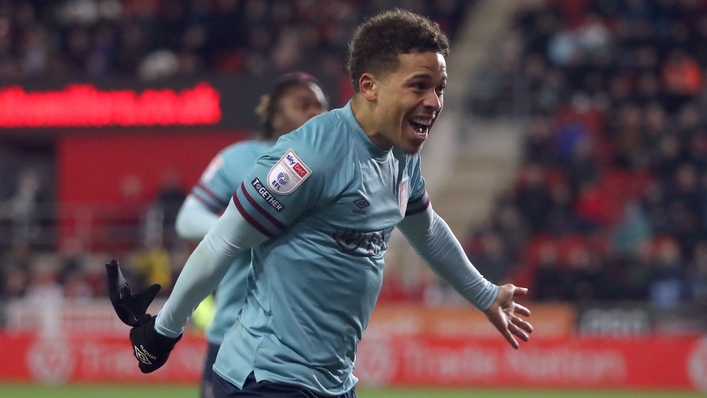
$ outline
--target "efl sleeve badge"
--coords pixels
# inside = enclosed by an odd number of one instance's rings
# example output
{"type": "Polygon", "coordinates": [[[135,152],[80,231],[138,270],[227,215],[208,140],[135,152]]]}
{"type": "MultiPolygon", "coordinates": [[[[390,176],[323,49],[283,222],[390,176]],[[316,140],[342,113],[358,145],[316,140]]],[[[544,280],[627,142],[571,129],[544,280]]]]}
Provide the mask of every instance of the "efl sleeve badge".
{"type": "Polygon", "coordinates": [[[268,176],[268,186],[276,193],[285,195],[293,192],[312,172],[299,158],[291,148],[284,155],[270,170],[268,176]]]}

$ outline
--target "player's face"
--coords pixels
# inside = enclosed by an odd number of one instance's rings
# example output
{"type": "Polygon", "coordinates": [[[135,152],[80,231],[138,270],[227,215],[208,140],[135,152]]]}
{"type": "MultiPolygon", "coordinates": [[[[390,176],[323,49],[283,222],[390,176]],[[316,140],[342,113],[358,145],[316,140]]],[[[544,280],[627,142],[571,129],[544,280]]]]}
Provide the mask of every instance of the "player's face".
{"type": "Polygon", "coordinates": [[[443,92],[447,82],[446,63],[445,58],[441,54],[432,52],[404,54],[400,55],[398,67],[379,80],[380,86],[377,97],[377,108],[376,113],[379,121],[378,136],[371,139],[383,148],[397,146],[407,153],[412,154],[420,151],[443,106],[443,92]]]}
{"type": "Polygon", "coordinates": [[[300,84],[290,87],[280,99],[279,110],[273,119],[273,126],[277,135],[286,134],[298,128],[311,118],[326,112],[328,107],[327,101],[321,89],[318,85],[311,83],[306,84],[300,84]]]}

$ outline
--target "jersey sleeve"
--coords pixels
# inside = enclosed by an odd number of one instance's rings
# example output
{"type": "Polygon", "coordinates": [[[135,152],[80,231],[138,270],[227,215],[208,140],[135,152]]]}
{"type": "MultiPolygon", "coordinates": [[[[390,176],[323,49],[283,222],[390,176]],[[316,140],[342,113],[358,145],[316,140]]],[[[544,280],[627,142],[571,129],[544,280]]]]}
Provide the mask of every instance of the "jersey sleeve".
{"type": "Polygon", "coordinates": [[[425,181],[421,174],[420,156],[417,154],[410,157],[408,163],[409,176],[410,180],[409,185],[410,189],[409,198],[405,215],[406,217],[412,215],[418,214],[425,211],[430,206],[430,199],[428,194],[427,194],[425,181]]]}
{"type": "Polygon", "coordinates": [[[194,197],[208,208],[213,213],[221,213],[227,206],[234,187],[227,177],[224,157],[222,152],[215,156],[202,174],[198,183],[193,187],[191,192],[194,197]]]}
{"type": "Polygon", "coordinates": [[[333,157],[325,155],[326,151],[296,131],[280,138],[274,147],[259,158],[254,167],[233,195],[233,201],[240,213],[252,226],[265,235],[272,238],[284,231],[302,214],[325,199],[324,182],[334,166],[326,159],[333,157]]]}
{"type": "Polygon", "coordinates": [[[228,204],[233,193],[244,179],[261,153],[268,148],[255,142],[252,141],[233,145],[221,151],[211,162],[202,175],[197,185],[193,188],[191,193],[211,211],[217,214],[221,214],[228,204]]]}

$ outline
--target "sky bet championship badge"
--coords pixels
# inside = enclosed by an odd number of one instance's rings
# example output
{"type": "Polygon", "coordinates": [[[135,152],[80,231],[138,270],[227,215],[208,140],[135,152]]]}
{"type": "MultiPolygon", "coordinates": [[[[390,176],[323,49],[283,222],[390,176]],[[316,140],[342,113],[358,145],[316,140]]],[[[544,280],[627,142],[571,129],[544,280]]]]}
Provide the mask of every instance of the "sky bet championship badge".
{"type": "Polygon", "coordinates": [[[275,193],[282,194],[290,194],[311,174],[311,170],[299,159],[292,149],[289,149],[281,159],[273,166],[268,175],[268,185],[275,193]]]}

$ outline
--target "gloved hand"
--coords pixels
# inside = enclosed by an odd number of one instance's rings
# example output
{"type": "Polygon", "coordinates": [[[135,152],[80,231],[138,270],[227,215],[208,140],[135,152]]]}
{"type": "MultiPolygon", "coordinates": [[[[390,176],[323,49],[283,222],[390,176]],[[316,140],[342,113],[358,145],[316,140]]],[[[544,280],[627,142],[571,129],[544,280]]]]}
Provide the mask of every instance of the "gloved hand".
{"type": "Polygon", "coordinates": [[[144,317],[149,306],[161,288],[160,284],[155,284],[149,287],[146,291],[133,294],[130,286],[121,271],[118,260],[114,260],[106,264],[107,278],[107,284],[110,300],[116,313],[123,323],[129,326],[134,327],[140,325],[144,317]]]}
{"type": "Polygon", "coordinates": [[[138,325],[132,328],[130,332],[130,340],[133,346],[134,354],[139,363],[140,370],[144,373],[150,373],[158,369],[165,364],[170,354],[177,342],[181,339],[182,335],[175,338],[171,338],[158,333],[155,329],[155,319],[157,318],[147,314],[138,321],[138,325]]]}

